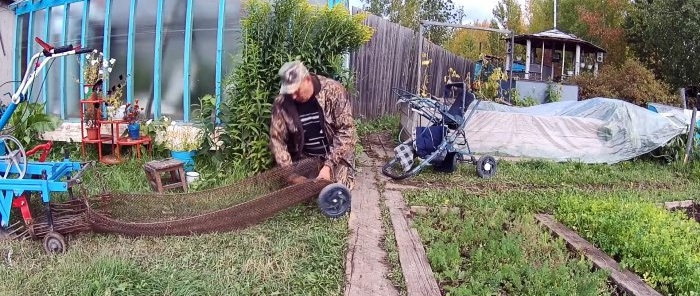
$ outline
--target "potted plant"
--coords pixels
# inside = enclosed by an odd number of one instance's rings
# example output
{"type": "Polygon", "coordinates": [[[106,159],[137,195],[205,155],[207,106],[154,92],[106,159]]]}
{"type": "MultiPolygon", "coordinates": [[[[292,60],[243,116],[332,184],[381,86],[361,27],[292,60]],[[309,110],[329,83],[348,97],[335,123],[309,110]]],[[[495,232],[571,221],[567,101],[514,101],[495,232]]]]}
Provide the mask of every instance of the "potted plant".
{"type": "Polygon", "coordinates": [[[117,120],[121,119],[125,109],[121,109],[122,105],[123,85],[122,83],[124,79],[123,75],[119,75],[119,79],[118,84],[113,86],[107,91],[107,95],[105,101],[107,112],[108,118],[117,120]]]}
{"type": "Polygon", "coordinates": [[[97,109],[91,106],[90,106],[84,114],[84,122],[86,127],[87,135],[88,140],[98,140],[100,135],[100,131],[97,123],[98,117],[97,109]]]}
{"type": "MultiPolygon", "coordinates": [[[[171,157],[185,163],[185,171],[190,172],[194,171],[194,157],[196,152],[201,146],[204,141],[204,131],[196,126],[188,125],[177,125],[174,121],[170,121],[168,118],[164,118],[163,128],[155,132],[156,134],[155,143],[163,146],[170,151],[171,157]]],[[[152,124],[150,121],[146,124],[152,124]]]]}
{"type": "MultiPolygon", "coordinates": [[[[101,85],[104,80],[108,78],[109,73],[112,71],[112,67],[116,61],[113,57],[109,61],[105,58],[103,53],[93,49],[93,52],[88,53],[84,56],[85,60],[85,68],[83,69],[84,87],[84,94],[92,100],[97,99],[97,97],[102,90],[102,86],[101,85]]],[[[80,80],[76,81],[80,84],[80,80]]]]}
{"type": "Polygon", "coordinates": [[[143,109],[139,105],[139,100],[137,99],[132,106],[129,102],[126,106],[124,113],[123,120],[127,123],[128,135],[130,139],[134,140],[138,140],[140,137],[140,116],[143,109]]]}

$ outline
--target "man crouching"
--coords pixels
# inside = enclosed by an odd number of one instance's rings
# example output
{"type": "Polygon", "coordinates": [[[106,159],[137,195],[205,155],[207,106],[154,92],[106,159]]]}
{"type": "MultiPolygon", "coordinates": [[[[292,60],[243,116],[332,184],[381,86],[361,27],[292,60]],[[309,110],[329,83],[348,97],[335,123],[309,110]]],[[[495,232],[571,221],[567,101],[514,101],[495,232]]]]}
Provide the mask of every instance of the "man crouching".
{"type": "MultiPolygon", "coordinates": [[[[285,167],[291,166],[295,162],[307,157],[321,157],[324,161],[323,166],[317,178],[341,183],[351,190],[354,186],[354,174],[355,128],[352,113],[352,105],[345,87],[340,83],[329,78],[319,75],[310,74],[307,68],[299,61],[292,61],[284,64],[279,71],[281,82],[280,94],[275,98],[272,108],[272,116],[270,128],[270,148],[278,166],[285,167]]],[[[291,181],[295,183],[303,182],[304,178],[295,176],[291,181]]]]}

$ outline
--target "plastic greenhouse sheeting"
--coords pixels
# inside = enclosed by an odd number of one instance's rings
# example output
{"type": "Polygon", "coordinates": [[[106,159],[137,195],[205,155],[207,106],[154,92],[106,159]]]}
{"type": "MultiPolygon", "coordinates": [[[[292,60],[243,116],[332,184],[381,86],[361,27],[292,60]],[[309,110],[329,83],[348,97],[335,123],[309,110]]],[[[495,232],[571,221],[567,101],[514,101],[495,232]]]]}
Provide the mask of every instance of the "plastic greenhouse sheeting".
{"type": "Polygon", "coordinates": [[[527,107],[513,107],[486,101],[481,102],[465,129],[471,150],[476,154],[486,154],[516,157],[548,159],[558,161],[577,161],[587,163],[615,163],[631,159],[650,152],[659,147],[663,146],[676,136],[687,132],[689,119],[681,109],[670,111],[660,106],[666,112],[655,112],[621,100],[602,98],[594,98],[589,100],[551,103],[527,107]]]}

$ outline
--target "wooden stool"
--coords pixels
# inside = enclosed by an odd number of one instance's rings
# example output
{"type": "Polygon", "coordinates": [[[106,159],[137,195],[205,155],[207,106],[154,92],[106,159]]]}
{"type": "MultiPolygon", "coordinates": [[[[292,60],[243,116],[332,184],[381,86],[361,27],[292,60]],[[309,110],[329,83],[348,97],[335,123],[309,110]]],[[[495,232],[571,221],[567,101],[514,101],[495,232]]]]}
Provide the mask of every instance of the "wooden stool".
{"type": "Polygon", "coordinates": [[[159,193],[162,193],[166,190],[174,188],[182,187],[185,193],[188,191],[188,187],[185,174],[183,162],[173,159],[167,158],[169,159],[150,161],[144,165],[144,169],[149,182],[153,190],[159,193]],[[167,173],[170,172],[170,183],[164,184],[161,178],[161,173],[167,173]]]}

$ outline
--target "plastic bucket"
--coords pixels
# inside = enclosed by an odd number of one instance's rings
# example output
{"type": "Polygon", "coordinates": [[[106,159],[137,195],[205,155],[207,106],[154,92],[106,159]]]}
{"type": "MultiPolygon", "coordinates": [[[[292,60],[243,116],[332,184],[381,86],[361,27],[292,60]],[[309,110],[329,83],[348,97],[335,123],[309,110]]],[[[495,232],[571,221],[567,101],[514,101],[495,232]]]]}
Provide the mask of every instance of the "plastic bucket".
{"type": "Polygon", "coordinates": [[[184,164],[184,168],[186,172],[192,172],[194,169],[194,162],[193,158],[195,153],[194,151],[171,151],[171,156],[172,158],[183,162],[184,164]]]}
{"type": "Polygon", "coordinates": [[[195,172],[187,172],[186,175],[186,180],[188,184],[190,184],[198,180],[199,178],[199,173],[195,172]]]}

